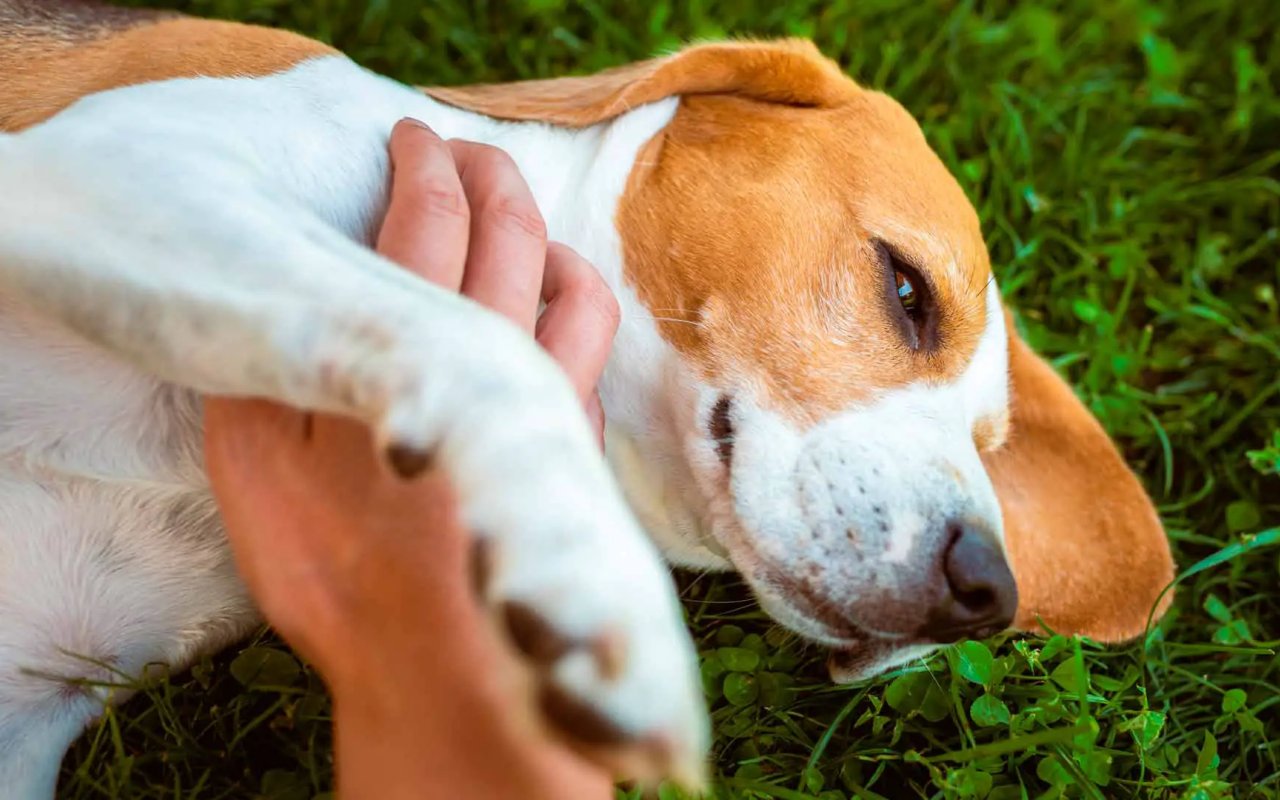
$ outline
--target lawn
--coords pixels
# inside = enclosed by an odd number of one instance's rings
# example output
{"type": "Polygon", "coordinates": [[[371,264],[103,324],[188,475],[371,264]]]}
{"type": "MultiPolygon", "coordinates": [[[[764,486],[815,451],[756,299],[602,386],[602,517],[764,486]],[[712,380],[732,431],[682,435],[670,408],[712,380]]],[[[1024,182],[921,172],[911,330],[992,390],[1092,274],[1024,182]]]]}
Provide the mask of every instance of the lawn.
{"type": "MultiPolygon", "coordinates": [[[[1141,643],[1114,649],[1059,637],[968,643],[864,686],[834,687],[823,680],[822,654],[771,626],[732,577],[681,576],[715,724],[716,798],[1039,797],[1280,797],[1280,547],[1280,254],[1280,3],[1273,0],[1048,3],[850,0],[693,0],[683,3],[610,0],[499,2],[492,0],[194,0],[164,4],[196,13],[290,27],[332,42],[366,65],[407,82],[432,83],[497,80],[595,70],[670,49],[687,40],[739,35],[812,37],[857,79],[893,94],[915,114],[980,211],[998,277],[1028,339],[1064,372],[1118,441],[1156,500],[1173,541],[1181,572],[1174,609],[1141,643]]],[[[64,769],[62,795],[69,798],[312,798],[327,791],[332,771],[326,700],[317,679],[264,632],[262,638],[162,684],[109,716],[76,745],[64,769]]]]}

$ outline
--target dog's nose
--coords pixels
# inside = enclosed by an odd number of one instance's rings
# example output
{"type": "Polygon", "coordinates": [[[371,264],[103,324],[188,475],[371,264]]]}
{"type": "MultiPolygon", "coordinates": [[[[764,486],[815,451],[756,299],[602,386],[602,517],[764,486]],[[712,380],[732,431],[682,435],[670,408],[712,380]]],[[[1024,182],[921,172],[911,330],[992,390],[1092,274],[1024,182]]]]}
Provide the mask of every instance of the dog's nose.
{"type": "Polygon", "coordinates": [[[986,638],[1006,628],[1011,624],[1017,605],[1017,591],[1015,581],[999,544],[985,532],[960,523],[948,525],[949,543],[942,556],[941,571],[946,583],[946,591],[940,604],[931,611],[921,633],[933,641],[946,644],[964,638],[986,638]]]}

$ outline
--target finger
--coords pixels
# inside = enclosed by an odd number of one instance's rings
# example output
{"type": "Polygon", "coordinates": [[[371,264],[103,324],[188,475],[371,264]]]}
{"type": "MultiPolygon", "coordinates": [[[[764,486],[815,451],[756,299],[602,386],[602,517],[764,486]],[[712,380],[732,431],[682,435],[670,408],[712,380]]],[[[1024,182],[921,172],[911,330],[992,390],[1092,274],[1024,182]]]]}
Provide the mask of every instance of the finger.
{"type": "Polygon", "coordinates": [[[462,287],[463,294],[499,313],[531,333],[536,322],[539,294],[546,255],[546,228],[531,191],[509,155],[493,146],[451,139],[448,143],[458,167],[460,179],[472,208],[470,247],[462,287]]]}
{"type": "Polygon", "coordinates": [[[466,262],[470,232],[470,211],[451,151],[433,131],[417,120],[403,119],[393,128],[389,146],[392,169],[392,190],[387,212],[376,243],[378,252],[424,278],[456,292],[461,286],[466,262]]]}
{"type": "Polygon", "coordinates": [[[558,243],[549,244],[541,296],[547,305],[538,321],[536,336],[538,342],[565,370],[579,395],[585,402],[594,391],[605,366],[620,319],[618,303],[601,276],[588,262],[568,247],[558,243]]]}

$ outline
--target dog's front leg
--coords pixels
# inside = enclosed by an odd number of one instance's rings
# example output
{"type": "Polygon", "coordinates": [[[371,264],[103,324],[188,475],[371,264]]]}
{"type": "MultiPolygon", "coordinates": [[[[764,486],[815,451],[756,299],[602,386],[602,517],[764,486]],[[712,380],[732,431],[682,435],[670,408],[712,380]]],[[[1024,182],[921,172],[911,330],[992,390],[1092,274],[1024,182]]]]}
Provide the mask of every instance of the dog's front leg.
{"type": "Polygon", "coordinates": [[[705,725],[690,645],[669,578],[654,549],[631,518],[601,460],[573,391],[552,361],[518,328],[469,302],[407,274],[341,234],[273,188],[252,162],[199,142],[159,148],[108,135],[68,132],[65,126],[47,135],[40,128],[0,140],[0,292],[36,308],[137,367],[172,382],[208,393],[269,397],[303,408],[342,413],[368,422],[392,465],[405,474],[421,470],[431,456],[454,480],[467,526],[492,542],[496,557],[490,596],[541,621],[531,628],[568,646],[529,646],[528,655],[556,653],[533,667],[567,713],[556,721],[577,744],[633,773],[690,770],[705,745],[705,725]],[[622,650],[594,646],[606,640],[622,644],[622,650]]]}

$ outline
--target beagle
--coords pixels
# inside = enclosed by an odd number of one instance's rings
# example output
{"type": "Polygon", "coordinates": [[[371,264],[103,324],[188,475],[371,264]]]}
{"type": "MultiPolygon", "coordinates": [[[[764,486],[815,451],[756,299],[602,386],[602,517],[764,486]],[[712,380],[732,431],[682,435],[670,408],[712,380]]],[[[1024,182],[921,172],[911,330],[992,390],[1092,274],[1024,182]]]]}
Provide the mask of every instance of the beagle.
{"type": "Polygon", "coordinates": [[[778,622],[830,649],[832,678],[852,682],[966,636],[1044,628],[1115,642],[1141,635],[1173,573],[1169,546],[1151,502],[1104,432],[1062,380],[1022,342],[1002,307],[975,212],[909,115],[890,97],[858,86],[806,41],[708,43],[597,75],[489,86],[413,89],[368,72],[326,45],[283,31],[63,0],[0,0],[0,691],[0,788],[14,800],[51,797],[64,748],[120,693],[87,686],[162,665],[176,670],[246,634],[258,621],[226,548],[202,466],[200,393],[261,396],[367,421],[391,464],[409,475],[431,454],[456,483],[466,523],[499,554],[493,592],[532,609],[569,641],[621,636],[627,657],[609,667],[574,649],[540,675],[617,733],[622,744],[592,755],[633,775],[696,774],[708,739],[693,650],[661,554],[680,566],[739,571],[778,622]],[[388,131],[409,115],[440,132],[506,148],[530,183],[553,238],[570,244],[599,267],[620,300],[624,318],[603,384],[609,470],[599,456],[568,384],[534,343],[496,316],[407,274],[367,249],[386,206],[388,131]]]}

